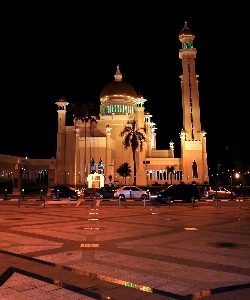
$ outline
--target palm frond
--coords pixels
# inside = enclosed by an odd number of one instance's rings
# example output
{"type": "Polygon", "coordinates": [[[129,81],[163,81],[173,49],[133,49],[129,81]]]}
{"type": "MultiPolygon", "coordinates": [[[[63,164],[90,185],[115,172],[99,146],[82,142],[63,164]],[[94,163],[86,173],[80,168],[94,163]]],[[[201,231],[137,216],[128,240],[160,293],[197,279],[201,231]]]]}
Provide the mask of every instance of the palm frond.
{"type": "Polygon", "coordinates": [[[97,107],[92,102],[82,103],[77,102],[73,103],[70,103],[70,105],[68,111],[68,117],[72,118],[76,121],[82,121],[83,123],[92,122],[90,123],[96,122],[100,119],[99,114],[97,111],[97,107]]]}
{"type": "Polygon", "coordinates": [[[131,143],[130,144],[131,136],[130,134],[129,134],[125,136],[123,143],[126,149],[129,148],[131,143]]]}

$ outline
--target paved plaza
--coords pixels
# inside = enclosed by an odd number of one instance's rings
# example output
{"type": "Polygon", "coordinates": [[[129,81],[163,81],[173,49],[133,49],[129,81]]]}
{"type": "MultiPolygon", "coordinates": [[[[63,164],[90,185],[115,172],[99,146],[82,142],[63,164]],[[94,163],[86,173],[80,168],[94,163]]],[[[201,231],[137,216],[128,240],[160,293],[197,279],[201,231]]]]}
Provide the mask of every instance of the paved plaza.
{"type": "Polygon", "coordinates": [[[172,299],[250,299],[250,202],[242,202],[240,207],[237,202],[221,202],[216,206],[214,202],[195,203],[194,207],[190,204],[172,204],[170,208],[166,205],[131,205],[124,203],[120,206],[103,201],[96,208],[91,201],[68,205],[68,202],[47,202],[45,209],[42,203],[34,205],[23,204],[19,207],[15,203],[0,201],[0,299],[51,299],[104,299],[131,300],[142,299],[149,300],[172,299]]]}

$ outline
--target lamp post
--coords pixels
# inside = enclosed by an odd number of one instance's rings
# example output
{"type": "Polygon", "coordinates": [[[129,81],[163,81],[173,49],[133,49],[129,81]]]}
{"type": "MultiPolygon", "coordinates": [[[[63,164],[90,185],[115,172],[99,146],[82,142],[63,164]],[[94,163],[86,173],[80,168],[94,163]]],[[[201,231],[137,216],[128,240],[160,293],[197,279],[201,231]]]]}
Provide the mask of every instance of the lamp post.
{"type": "Polygon", "coordinates": [[[240,172],[239,172],[235,174],[235,178],[238,180],[237,184],[241,186],[240,181],[240,172]]]}
{"type": "MultiPolygon", "coordinates": [[[[232,192],[233,178],[233,174],[234,170],[231,170],[231,177],[230,175],[231,179],[231,198],[232,196],[232,192]]],[[[229,171],[229,170],[228,169],[228,171],[229,171]]]]}
{"type": "Polygon", "coordinates": [[[218,175],[217,173],[219,183],[220,185],[220,169],[221,165],[219,164],[217,164],[218,171],[218,175]]]}

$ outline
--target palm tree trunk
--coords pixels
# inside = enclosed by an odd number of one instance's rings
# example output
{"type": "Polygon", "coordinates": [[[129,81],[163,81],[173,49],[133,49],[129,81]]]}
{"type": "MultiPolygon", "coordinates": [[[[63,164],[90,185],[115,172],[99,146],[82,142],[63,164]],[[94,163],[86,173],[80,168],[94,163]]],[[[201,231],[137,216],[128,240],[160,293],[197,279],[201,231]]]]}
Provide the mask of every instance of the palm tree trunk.
{"type": "Polygon", "coordinates": [[[134,183],[133,183],[136,187],[136,153],[137,152],[133,151],[133,155],[134,169],[134,183]]]}
{"type": "MultiPolygon", "coordinates": [[[[91,127],[92,123],[90,120],[90,160],[91,162],[92,152],[92,142],[91,131],[91,127]]],[[[91,174],[91,169],[90,172],[91,174]]]]}
{"type": "Polygon", "coordinates": [[[76,171],[77,165],[77,154],[76,143],[77,145],[76,138],[76,120],[74,120],[75,130],[74,134],[75,132],[75,154],[74,161],[75,159],[74,164],[74,181],[75,191],[76,189],[76,183],[77,185],[76,180],[77,182],[76,178],[76,174],[77,170],[76,171]]]}

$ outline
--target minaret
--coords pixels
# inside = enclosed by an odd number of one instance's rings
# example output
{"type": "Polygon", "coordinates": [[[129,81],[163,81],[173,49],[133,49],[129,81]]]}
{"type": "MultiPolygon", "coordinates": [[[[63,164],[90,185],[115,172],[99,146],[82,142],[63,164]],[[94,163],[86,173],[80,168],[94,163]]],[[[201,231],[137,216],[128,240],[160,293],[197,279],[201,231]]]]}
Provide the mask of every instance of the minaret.
{"type": "Polygon", "coordinates": [[[144,116],[144,112],[145,108],[144,107],[144,103],[148,100],[144,99],[143,95],[139,94],[135,100],[136,104],[136,108],[135,112],[136,116],[137,124],[136,123],[137,128],[144,128],[144,121],[145,123],[144,116]]]}
{"type": "Polygon", "coordinates": [[[56,184],[65,184],[65,179],[66,181],[65,174],[65,152],[66,130],[66,106],[69,104],[64,97],[62,97],[55,103],[58,107],[58,111],[57,109],[58,115],[58,121],[57,142],[56,163],[56,171],[57,169],[56,176],[56,184]]]}
{"type": "Polygon", "coordinates": [[[173,158],[174,158],[174,142],[171,140],[169,144],[170,150],[170,157],[173,158]]]}
{"type": "Polygon", "coordinates": [[[182,49],[179,50],[179,57],[182,61],[183,75],[180,76],[181,80],[182,94],[183,118],[183,128],[180,133],[181,143],[181,158],[182,180],[187,183],[195,182],[201,184],[208,180],[207,154],[206,151],[206,132],[201,130],[198,85],[197,76],[195,70],[195,60],[197,51],[193,47],[193,43],[195,36],[190,30],[186,21],[184,27],[179,34],[179,39],[182,44],[182,49]]]}
{"type": "Polygon", "coordinates": [[[187,25],[186,21],[184,27],[179,34],[179,39],[182,44],[182,49],[179,50],[179,57],[182,61],[183,75],[179,77],[181,78],[182,94],[183,118],[183,126],[186,133],[186,140],[199,140],[200,138],[201,127],[200,120],[200,111],[198,89],[198,83],[197,76],[195,70],[195,60],[197,51],[193,46],[193,41],[195,36],[190,30],[187,25]]]}

